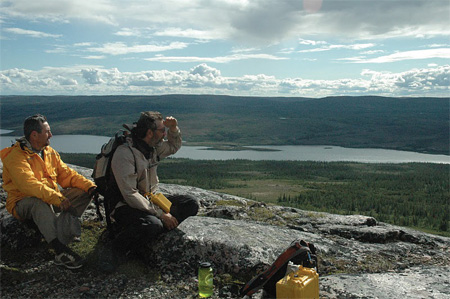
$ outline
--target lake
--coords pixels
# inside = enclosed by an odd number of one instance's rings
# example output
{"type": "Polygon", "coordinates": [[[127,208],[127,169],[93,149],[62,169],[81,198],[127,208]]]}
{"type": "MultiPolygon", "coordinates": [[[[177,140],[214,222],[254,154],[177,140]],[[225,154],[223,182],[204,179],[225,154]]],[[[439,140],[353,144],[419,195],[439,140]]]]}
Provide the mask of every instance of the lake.
{"type": "MultiPolygon", "coordinates": [[[[233,151],[219,150],[207,150],[207,147],[197,146],[184,146],[172,157],[179,158],[186,158],[198,160],[202,159],[209,160],[227,160],[236,159],[259,160],[286,160],[309,161],[323,161],[327,162],[338,161],[350,161],[368,163],[398,163],[415,162],[438,163],[450,164],[450,156],[444,155],[436,155],[394,150],[380,149],[350,148],[346,148],[338,146],[321,145],[313,146],[289,145],[281,146],[260,146],[248,147],[249,150],[233,151]]],[[[73,153],[98,153],[102,145],[109,140],[110,137],[86,135],[58,135],[51,138],[51,146],[60,152],[73,153]]],[[[0,136],[0,148],[2,149],[11,145],[17,137],[11,136],[0,136]]]]}

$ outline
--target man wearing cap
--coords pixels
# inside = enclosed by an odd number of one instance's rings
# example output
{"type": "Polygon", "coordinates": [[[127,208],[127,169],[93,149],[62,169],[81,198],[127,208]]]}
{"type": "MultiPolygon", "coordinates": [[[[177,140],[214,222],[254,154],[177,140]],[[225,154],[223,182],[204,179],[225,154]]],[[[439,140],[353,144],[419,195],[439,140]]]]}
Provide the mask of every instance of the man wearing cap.
{"type": "Polygon", "coordinates": [[[112,172],[121,196],[119,203],[115,207],[112,216],[120,230],[113,243],[114,248],[125,253],[132,251],[139,251],[144,243],[150,244],[160,233],[174,229],[184,220],[190,216],[197,215],[199,205],[196,199],[186,195],[171,195],[166,198],[171,202],[170,211],[165,211],[149,200],[147,195],[151,193],[156,194],[158,190],[158,184],[157,167],[160,160],[174,154],[180,149],[182,142],[181,135],[177,120],[172,117],[163,118],[160,112],[147,111],[141,113],[140,117],[131,130],[131,136],[127,138],[127,142],[117,148],[111,163],[112,172]]]}

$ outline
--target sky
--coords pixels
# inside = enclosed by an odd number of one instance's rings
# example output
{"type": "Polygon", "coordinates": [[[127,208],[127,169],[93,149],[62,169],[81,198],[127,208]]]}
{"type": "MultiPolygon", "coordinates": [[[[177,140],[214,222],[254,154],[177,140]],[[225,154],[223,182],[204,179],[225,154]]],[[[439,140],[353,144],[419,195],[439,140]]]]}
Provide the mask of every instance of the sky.
{"type": "Polygon", "coordinates": [[[450,0],[190,0],[0,0],[0,73],[1,95],[118,95],[209,94],[256,96],[310,97],[373,95],[401,97],[449,97],[450,91],[450,0]]]}

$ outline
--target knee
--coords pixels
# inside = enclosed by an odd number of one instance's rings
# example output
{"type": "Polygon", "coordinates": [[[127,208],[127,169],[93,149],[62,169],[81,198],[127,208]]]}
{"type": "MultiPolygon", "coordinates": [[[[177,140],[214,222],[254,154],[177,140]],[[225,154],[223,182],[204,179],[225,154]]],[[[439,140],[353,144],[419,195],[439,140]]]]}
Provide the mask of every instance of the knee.
{"type": "Polygon", "coordinates": [[[194,199],[191,205],[191,216],[193,216],[197,215],[199,208],[199,202],[195,199],[194,199]]]}
{"type": "Polygon", "coordinates": [[[37,199],[31,200],[32,204],[29,206],[32,217],[34,219],[37,217],[56,217],[53,210],[50,205],[41,200],[36,198],[37,199]]]}
{"type": "Polygon", "coordinates": [[[193,216],[197,215],[199,208],[199,203],[197,199],[193,197],[189,197],[190,200],[189,201],[186,207],[187,210],[189,215],[192,216],[193,216]]]}
{"type": "Polygon", "coordinates": [[[145,232],[146,235],[156,236],[162,232],[164,228],[164,226],[161,220],[156,217],[152,216],[148,216],[143,219],[140,220],[142,220],[139,225],[141,231],[145,232]]]}

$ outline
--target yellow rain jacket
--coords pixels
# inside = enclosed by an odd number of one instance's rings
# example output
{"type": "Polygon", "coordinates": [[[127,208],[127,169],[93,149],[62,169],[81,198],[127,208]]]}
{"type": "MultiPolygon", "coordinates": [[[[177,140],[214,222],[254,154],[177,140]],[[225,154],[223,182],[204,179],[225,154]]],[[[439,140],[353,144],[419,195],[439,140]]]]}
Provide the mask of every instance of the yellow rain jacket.
{"type": "Polygon", "coordinates": [[[19,140],[11,147],[3,149],[0,153],[0,157],[3,163],[3,188],[8,194],[6,205],[7,210],[16,218],[20,219],[15,210],[16,203],[25,197],[34,197],[39,198],[45,202],[59,207],[64,198],[59,189],[58,185],[64,188],[78,188],[87,192],[91,187],[95,187],[94,183],[67,166],[61,159],[59,154],[50,146],[46,146],[43,151],[44,160],[39,155],[31,150],[26,146],[25,138],[19,140]]]}

